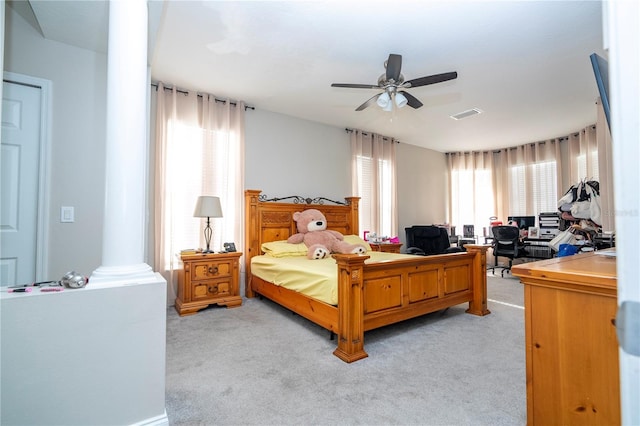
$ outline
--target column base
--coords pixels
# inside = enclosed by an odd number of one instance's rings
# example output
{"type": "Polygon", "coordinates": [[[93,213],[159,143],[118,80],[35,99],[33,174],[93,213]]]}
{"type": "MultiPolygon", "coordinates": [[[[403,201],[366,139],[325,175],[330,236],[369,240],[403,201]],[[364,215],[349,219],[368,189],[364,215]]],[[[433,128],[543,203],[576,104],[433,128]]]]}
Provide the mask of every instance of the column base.
{"type": "Polygon", "coordinates": [[[157,280],[157,276],[149,265],[142,263],[141,264],[120,266],[101,266],[93,272],[89,279],[89,284],[93,287],[97,285],[136,283],[153,282],[157,280]]]}

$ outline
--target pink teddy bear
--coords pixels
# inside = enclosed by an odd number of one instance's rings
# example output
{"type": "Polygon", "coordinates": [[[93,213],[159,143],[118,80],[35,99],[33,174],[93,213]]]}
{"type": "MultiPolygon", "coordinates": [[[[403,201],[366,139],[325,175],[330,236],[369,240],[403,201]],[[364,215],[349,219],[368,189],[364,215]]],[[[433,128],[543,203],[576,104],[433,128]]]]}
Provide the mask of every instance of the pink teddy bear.
{"type": "Polygon", "coordinates": [[[327,230],[327,221],[325,216],[317,209],[308,209],[301,212],[294,213],[293,218],[296,222],[297,228],[299,232],[289,237],[286,242],[296,244],[304,242],[308,249],[307,257],[313,260],[326,258],[331,253],[354,254],[362,254],[366,253],[366,249],[363,245],[355,244],[350,244],[344,241],[344,236],[339,232],[332,230],[327,230]]]}

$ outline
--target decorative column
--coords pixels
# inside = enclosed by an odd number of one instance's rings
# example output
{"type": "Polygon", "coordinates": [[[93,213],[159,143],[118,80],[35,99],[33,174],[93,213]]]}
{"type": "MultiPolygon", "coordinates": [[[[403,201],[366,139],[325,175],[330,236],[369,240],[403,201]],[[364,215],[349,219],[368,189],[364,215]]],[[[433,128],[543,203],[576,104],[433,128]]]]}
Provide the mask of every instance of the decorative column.
{"type": "Polygon", "coordinates": [[[90,279],[90,283],[135,282],[157,280],[150,266],[143,262],[146,223],[145,216],[147,177],[146,169],[147,145],[147,42],[148,13],[146,0],[110,0],[109,5],[109,15],[107,91],[106,170],[102,265],[94,271],[90,279]]]}

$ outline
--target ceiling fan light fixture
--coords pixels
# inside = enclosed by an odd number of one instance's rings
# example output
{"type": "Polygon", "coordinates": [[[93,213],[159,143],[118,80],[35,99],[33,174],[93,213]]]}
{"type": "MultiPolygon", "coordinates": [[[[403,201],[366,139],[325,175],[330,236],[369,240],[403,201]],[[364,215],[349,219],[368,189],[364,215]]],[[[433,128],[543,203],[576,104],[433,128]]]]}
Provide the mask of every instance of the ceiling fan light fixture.
{"type": "Polygon", "coordinates": [[[386,107],[391,104],[391,100],[389,95],[387,92],[383,92],[378,98],[376,102],[377,102],[378,106],[386,110],[386,107]]]}
{"type": "Polygon", "coordinates": [[[398,108],[401,108],[407,105],[408,101],[406,97],[401,93],[396,93],[395,96],[395,102],[398,108]]]}

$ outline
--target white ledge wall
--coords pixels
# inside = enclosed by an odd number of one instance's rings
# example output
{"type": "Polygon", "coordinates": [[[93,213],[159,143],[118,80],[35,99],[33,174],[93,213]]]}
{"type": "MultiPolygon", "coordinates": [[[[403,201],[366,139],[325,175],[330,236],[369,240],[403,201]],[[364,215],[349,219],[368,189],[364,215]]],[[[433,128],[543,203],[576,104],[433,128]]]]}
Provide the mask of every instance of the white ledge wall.
{"type": "Polygon", "coordinates": [[[0,425],[86,425],[167,424],[165,406],[166,281],[158,274],[156,283],[120,285],[99,288],[67,289],[59,293],[39,293],[39,289],[31,293],[0,293],[1,368],[0,375],[2,383],[0,425]]]}

